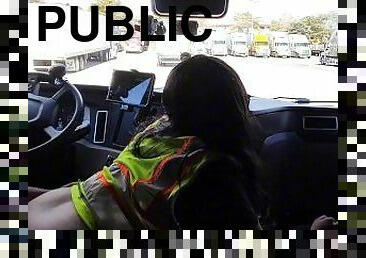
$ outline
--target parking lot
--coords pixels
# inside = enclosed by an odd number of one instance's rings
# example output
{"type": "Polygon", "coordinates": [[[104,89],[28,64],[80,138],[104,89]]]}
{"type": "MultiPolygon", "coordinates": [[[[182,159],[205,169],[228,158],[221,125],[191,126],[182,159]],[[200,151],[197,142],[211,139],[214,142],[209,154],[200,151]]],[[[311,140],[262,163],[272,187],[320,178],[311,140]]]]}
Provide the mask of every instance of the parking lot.
{"type": "MultiPolygon", "coordinates": [[[[338,75],[336,66],[322,66],[319,62],[319,58],[314,56],[309,59],[285,58],[266,58],[225,56],[220,58],[234,68],[241,78],[249,94],[260,97],[301,97],[308,98],[312,100],[337,100],[338,91],[337,87],[338,75]]],[[[156,53],[152,51],[147,51],[142,53],[129,53],[119,52],[117,58],[104,63],[99,64],[79,72],[67,74],[67,78],[74,83],[100,85],[108,86],[110,82],[113,69],[127,70],[134,69],[143,72],[155,73],[156,77],[155,90],[160,92],[163,88],[167,77],[173,66],[158,66],[156,53]]]]}

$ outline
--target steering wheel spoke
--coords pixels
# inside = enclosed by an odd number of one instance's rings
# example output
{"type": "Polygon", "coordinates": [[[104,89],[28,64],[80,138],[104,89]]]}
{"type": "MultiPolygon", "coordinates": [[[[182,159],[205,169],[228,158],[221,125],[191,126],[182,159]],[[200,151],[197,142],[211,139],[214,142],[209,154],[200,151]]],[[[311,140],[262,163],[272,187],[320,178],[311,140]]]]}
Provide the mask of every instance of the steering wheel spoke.
{"type": "Polygon", "coordinates": [[[44,128],[44,132],[52,139],[60,135],[61,133],[61,132],[57,130],[52,126],[49,126],[44,128]]]}
{"type": "Polygon", "coordinates": [[[68,91],[68,87],[64,84],[64,86],[63,86],[51,97],[54,101],[58,102],[63,95],[68,91]]]}

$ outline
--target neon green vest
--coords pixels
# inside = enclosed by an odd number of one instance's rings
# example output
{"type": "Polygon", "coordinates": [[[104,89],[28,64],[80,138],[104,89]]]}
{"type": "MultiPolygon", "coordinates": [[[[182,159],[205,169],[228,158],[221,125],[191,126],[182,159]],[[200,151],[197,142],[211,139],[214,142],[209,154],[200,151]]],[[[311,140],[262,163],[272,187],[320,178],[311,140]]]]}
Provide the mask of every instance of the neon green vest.
{"type": "Polygon", "coordinates": [[[99,172],[87,180],[72,188],[72,198],[77,212],[89,228],[99,228],[103,227],[118,228],[119,224],[118,218],[123,217],[130,224],[132,229],[149,228],[173,228],[175,223],[172,211],[173,198],[179,189],[188,183],[195,173],[198,167],[204,163],[208,155],[202,148],[202,144],[196,137],[190,136],[172,138],[167,136],[155,136],[145,138],[138,146],[143,157],[137,157],[134,153],[133,147],[137,139],[148,130],[157,130],[165,126],[166,118],[162,118],[151,125],[143,132],[137,135],[134,139],[120,154],[110,167],[105,167],[99,172]]]}

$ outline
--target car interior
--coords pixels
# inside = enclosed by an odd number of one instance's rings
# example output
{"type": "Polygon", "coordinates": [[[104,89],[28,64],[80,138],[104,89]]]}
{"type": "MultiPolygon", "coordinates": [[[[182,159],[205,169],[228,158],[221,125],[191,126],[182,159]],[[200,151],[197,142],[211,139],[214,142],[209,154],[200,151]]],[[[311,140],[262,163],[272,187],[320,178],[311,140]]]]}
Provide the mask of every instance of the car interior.
{"type": "MultiPolygon", "coordinates": [[[[154,90],[155,77],[154,72],[144,73],[126,70],[112,71],[112,81],[109,88],[103,85],[77,84],[65,79],[65,66],[57,65],[51,68],[49,72],[29,72],[28,80],[29,138],[29,186],[52,189],[80,180],[85,180],[103,167],[109,165],[125,147],[140,128],[164,114],[161,98],[163,92],[154,90]]],[[[309,225],[316,217],[324,215],[337,217],[337,185],[338,121],[337,102],[316,102],[293,99],[270,99],[251,96],[250,102],[251,114],[260,125],[263,140],[261,148],[261,155],[265,168],[265,181],[272,186],[265,190],[269,193],[272,208],[271,215],[274,222],[274,227],[279,229],[300,228],[304,225],[309,225]]],[[[227,8],[228,1],[200,1],[216,14],[215,20],[224,16],[227,8]]],[[[153,1],[154,13],[161,16],[168,15],[167,1],[153,1]]],[[[180,1],[183,7],[191,5],[198,1],[180,1]]]]}

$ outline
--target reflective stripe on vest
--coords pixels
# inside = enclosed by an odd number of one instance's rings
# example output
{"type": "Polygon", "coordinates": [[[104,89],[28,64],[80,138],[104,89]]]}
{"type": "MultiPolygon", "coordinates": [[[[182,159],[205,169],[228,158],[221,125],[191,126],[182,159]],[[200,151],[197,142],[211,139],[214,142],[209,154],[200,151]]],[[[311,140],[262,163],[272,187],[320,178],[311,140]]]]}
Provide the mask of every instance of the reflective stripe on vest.
{"type": "Polygon", "coordinates": [[[179,187],[179,183],[187,180],[194,172],[194,165],[200,162],[205,153],[202,148],[191,152],[191,147],[198,142],[196,137],[160,138],[155,140],[147,139],[149,143],[159,143],[159,152],[164,154],[154,157],[145,159],[135,157],[132,153],[132,147],[127,147],[114,162],[110,168],[104,168],[98,175],[98,179],[101,184],[110,195],[134,229],[147,228],[159,228],[164,227],[173,222],[170,210],[170,201],[171,193],[179,187]]]}
{"type": "Polygon", "coordinates": [[[101,175],[105,171],[100,171],[82,183],[82,187],[85,193],[85,197],[87,202],[94,214],[93,215],[96,222],[96,228],[111,229],[115,228],[124,229],[134,229],[130,222],[130,218],[126,218],[125,212],[123,212],[111,193],[110,191],[111,189],[108,180],[101,175]]]}
{"type": "Polygon", "coordinates": [[[134,197],[138,200],[138,204],[141,209],[140,212],[143,217],[158,227],[168,226],[164,223],[168,223],[172,218],[171,216],[169,198],[172,191],[180,182],[194,173],[193,164],[200,160],[205,152],[202,150],[198,150],[188,155],[180,154],[182,155],[174,155],[169,161],[165,162],[158,176],[153,181],[147,182],[142,182],[134,186],[134,197]]]}

